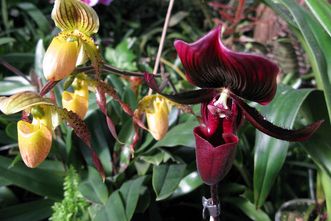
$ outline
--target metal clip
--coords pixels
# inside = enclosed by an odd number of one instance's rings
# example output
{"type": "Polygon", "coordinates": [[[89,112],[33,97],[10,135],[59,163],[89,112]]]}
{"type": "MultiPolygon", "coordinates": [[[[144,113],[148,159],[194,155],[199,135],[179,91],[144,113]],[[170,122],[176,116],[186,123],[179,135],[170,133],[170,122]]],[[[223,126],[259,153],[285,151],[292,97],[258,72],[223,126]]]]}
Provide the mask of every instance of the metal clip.
{"type": "Polygon", "coordinates": [[[208,215],[213,217],[217,217],[219,216],[221,211],[220,206],[220,204],[214,205],[211,198],[207,199],[204,197],[202,197],[202,202],[203,208],[202,215],[203,219],[207,219],[207,217],[208,215]]]}

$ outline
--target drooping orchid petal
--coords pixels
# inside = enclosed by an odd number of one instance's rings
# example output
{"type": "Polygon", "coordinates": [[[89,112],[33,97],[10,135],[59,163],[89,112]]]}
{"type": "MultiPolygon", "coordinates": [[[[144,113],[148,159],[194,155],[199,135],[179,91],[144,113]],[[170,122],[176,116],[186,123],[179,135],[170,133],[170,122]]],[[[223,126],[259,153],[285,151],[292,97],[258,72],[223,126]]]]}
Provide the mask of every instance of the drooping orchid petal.
{"type": "Polygon", "coordinates": [[[144,76],[146,82],[151,89],[165,97],[175,102],[183,104],[197,104],[202,102],[206,102],[210,100],[217,94],[217,90],[213,89],[201,89],[192,91],[188,91],[171,95],[162,93],[157,84],[154,75],[149,73],[145,73],[144,76]]]}
{"type": "Polygon", "coordinates": [[[251,54],[234,52],[226,48],[221,41],[221,26],[218,26],[196,42],[189,44],[179,40],[175,41],[175,47],[185,69],[188,81],[197,86],[203,88],[227,88],[240,97],[263,104],[270,102],[274,96],[276,91],[276,77],[279,71],[277,65],[261,56],[251,54]]]}
{"type": "Polygon", "coordinates": [[[231,94],[231,98],[240,108],[242,110],[245,117],[253,126],[262,132],[266,134],[275,138],[290,141],[304,141],[310,138],[314,133],[321,125],[325,120],[320,120],[313,123],[303,128],[296,130],[291,130],[282,128],[275,125],[265,119],[255,108],[251,107],[247,104],[241,99],[235,95],[231,94]]]}

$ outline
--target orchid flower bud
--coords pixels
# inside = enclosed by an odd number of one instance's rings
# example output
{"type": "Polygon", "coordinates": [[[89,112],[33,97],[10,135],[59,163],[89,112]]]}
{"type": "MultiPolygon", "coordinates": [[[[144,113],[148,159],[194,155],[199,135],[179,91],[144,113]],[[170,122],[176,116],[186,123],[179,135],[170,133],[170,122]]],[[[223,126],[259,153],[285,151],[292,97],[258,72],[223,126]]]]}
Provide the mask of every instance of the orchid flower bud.
{"type": "Polygon", "coordinates": [[[88,83],[84,80],[77,78],[76,78],[73,83],[74,89],[75,87],[74,93],[69,92],[65,90],[62,94],[62,102],[63,108],[65,108],[68,110],[72,111],[78,115],[81,119],[83,119],[87,112],[88,108],[88,83]]]}
{"type": "Polygon", "coordinates": [[[61,80],[71,74],[74,70],[76,66],[77,61],[80,49],[79,41],[75,38],[60,35],[53,39],[46,52],[44,57],[43,64],[44,77],[48,80],[56,81],[61,80]]]}
{"type": "Polygon", "coordinates": [[[171,101],[159,95],[151,95],[145,97],[139,102],[138,109],[146,113],[146,117],[149,130],[151,134],[156,140],[160,140],[164,137],[168,130],[168,116],[172,105],[171,101]]]}
{"type": "Polygon", "coordinates": [[[52,142],[52,127],[51,112],[49,106],[37,106],[32,108],[31,112],[34,117],[33,122],[31,123],[21,120],[17,123],[18,139],[18,144],[21,156],[24,162],[28,167],[33,168],[37,167],[41,163],[45,160],[51,148],[52,142]]]}

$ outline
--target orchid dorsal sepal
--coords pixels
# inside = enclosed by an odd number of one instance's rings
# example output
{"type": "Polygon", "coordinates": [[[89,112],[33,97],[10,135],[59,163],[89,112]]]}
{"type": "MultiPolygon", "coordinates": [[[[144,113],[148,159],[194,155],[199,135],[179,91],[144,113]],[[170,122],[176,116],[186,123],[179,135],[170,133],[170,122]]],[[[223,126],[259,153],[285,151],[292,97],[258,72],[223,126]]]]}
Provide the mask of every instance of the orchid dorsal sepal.
{"type": "Polygon", "coordinates": [[[55,0],[54,6],[52,12],[52,18],[54,21],[56,26],[63,31],[74,30],[78,30],[88,35],[94,34],[98,31],[99,27],[99,19],[94,9],[79,0],[55,0]]]}

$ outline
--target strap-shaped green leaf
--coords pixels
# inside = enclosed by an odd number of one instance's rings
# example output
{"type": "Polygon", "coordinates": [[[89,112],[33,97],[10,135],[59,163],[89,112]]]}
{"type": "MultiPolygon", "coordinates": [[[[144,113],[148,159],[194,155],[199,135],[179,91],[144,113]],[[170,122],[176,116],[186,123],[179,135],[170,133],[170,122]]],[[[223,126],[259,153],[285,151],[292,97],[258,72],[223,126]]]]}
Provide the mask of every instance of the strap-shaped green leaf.
{"type": "MultiPolygon", "coordinates": [[[[255,140],[254,173],[254,196],[255,204],[258,208],[263,205],[280,170],[284,164],[287,153],[289,142],[276,139],[257,131],[256,142],[255,140]]],[[[292,128],[296,117],[301,106],[307,97],[312,91],[311,89],[296,90],[283,86],[279,86],[275,97],[269,105],[260,108],[261,113],[266,116],[267,119],[276,124],[286,128],[292,128]]]]}
{"type": "Polygon", "coordinates": [[[331,37],[331,6],[330,2],[327,1],[329,0],[306,0],[305,2],[313,13],[314,15],[331,37]]]}

